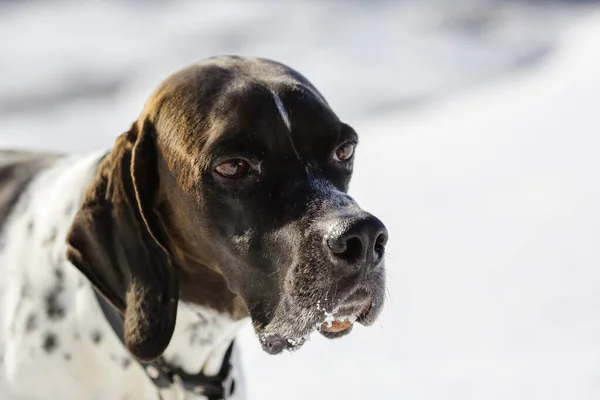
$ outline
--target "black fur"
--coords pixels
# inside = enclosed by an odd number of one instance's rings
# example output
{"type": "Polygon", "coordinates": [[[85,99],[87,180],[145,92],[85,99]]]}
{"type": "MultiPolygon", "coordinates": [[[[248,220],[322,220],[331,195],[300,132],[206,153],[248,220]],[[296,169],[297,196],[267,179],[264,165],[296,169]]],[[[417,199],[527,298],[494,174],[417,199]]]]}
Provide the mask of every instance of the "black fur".
{"type": "Polygon", "coordinates": [[[43,342],[42,346],[45,352],[49,354],[53,353],[57,348],[58,346],[58,338],[56,334],[49,332],[44,335],[43,342]]]}
{"type": "Polygon", "coordinates": [[[382,259],[387,233],[380,220],[362,210],[347,193],[354,160],[335,161],[336,148],[359,140],[355,130],[338,119],[320,93],[301,74],[283,65],[267,60],[236,57],[216,57],[188,67],[165,80],[152,95],[136,124],[120,137],[100,166],[68,235],[68,258],[125,317],[125,341],[129,350],[140,360],[150,360],[162,354],[173,333],[178,299],[199,304],[240,317],[250,315],[266,350],[272,353],[301,345],[305,336],[324,320],[325,313],[356,314],[364,325],[372,323],[382,308],[385,276],[382,259]],[[218,164],[231,159],[242,159],[252,165],[251,172],[238,179],[225,178],[215,171],[218,164]],[[288,129],[275,101],[275,96],[281,99],[292,124],[288,129]]]}

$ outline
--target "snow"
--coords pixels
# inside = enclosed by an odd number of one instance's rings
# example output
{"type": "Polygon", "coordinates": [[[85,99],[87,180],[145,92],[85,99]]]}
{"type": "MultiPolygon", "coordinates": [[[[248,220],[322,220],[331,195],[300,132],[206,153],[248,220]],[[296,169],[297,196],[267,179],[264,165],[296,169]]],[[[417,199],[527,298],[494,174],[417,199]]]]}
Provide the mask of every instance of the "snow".
{"type": "Polygon", "coordinates": [[[283,390],[287,399],[326,398],[361,399],[600,399],[600,210],[600,120],[597,115],[600,96],[600,14],[596,13],[577,29],[568,31],[547,63],[417,112],[363,120],[354,124],[362,136],[351,194],[384,220],[390,232],[388,264],[390,300],[379,323],[370,328],[355,327],[353,334],[334,342],[315,336],[301,351],[291,356],[267,357],[257,350],[249,331],[244,338],[250,398],[276,398],[283,390]]]}
{"type": "Polygon", "coordinates": [[[341,116],[361,134],[351,192],[362,206],[384,220],[390,232],[387,255],[389,298],[381,319],[371,328],[355,325],[352,334],[333,342],[314,334],[298,353],[270,356],[264,353],[249,325],[240,336],[250,399],[486,399],[600,399],[600,131],[600,10],[594,4],[575,7],[562,3],[466,1],[457,2],[378,2],[377,8],[358,1],[342,7],[336,2],[157,2],[144,8],[135,2],[88,2],[0,6],[0,146],[86,151],[107,146],[136,118],[148,93],[163,77],[184,64],[211,54],[228,53],[262,55],[290,64],[312,80],[341,116]]]}
{"type": "Polygon", "coordinates": [[[328,312],[325,308],[320,306],[320,299],[317,303],[317,307],[316,307],[318,311],[322,311],[324,315],[324,320],[316,325],[317,329],[319,329],[320,328],[322,324],[327,324],[327,327],[331,327],[333,322],[337,319],[336,318],[333,313],[334,312],[328,312]]]}
{"type": "Polygon", "coordinates": [[[106,1],[83,1],[9,2],[0,4],[0,144],[58,150],[91,150],[111,144],[115,136],[126,129],[140,112],[144,101],[159,81],[184,65],[215,54],[257,55],[285,62],[309,77],[338,112],[348,121],[387,111],[417,107],[429,101],[537,62],[551,51],[557,36],[587,11],[588,7],[568,7],[560,3],[547,3],[482,0],[372,1],[249,1],[239,0],[217,1],[106,1]]]}

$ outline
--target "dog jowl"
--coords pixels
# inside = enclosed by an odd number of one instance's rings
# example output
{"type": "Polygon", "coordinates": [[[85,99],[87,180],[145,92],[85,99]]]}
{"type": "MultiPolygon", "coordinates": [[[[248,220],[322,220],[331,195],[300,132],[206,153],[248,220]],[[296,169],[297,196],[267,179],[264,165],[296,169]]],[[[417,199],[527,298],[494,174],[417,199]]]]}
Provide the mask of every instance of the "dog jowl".
{"type": "Polygon", "coordinates": [[[385,282],[384,251],[388,234],[382,221],[360,208],[347,193],[358,141],[357,132],[339,120],[318,90],[299,73],[281,64],[262,59],[234,57],[216,57],[200,62],[170,76],[157,88],[129,132],[122,135],[100,166],[98,174],[76,218],[69,237],[69,258],[125,316],[127,346],[140,360],[158,357],[172,337],[177,300],[208,306],[238,318],[250,316],[264,350],[273,354],[300,347],[315,329],[331,339],[349,333],[354,322],[371,325],[383,307],[385,282]]]}

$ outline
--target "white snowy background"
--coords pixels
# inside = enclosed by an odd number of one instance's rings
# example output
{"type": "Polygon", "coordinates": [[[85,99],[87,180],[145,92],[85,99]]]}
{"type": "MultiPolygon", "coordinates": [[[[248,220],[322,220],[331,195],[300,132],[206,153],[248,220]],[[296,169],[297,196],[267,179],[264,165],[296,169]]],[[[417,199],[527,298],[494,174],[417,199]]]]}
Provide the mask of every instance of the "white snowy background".
{"type": "Polygon", "coordinates": [[[362,134],[351,192],[365,208],[382,218],[389,228],[389,301],[379,323],[369,328],[356,327],[352,335],[335,342],[316,336],[298,353],[273,357],[263,354],[249,327],[241,335],[250,400],[361,399],[545,399],[600,400],[600,7],[593,2],[573,1],[440,0],[436,1],[188,1],[27,1],[0,1],[0,146],[71,151],[105,148],[137,117],[148,94],[161,79],[183,65],[214,54],[256,55],[276,59],[302,71],[324,94],[341,117],[362,134]]]}

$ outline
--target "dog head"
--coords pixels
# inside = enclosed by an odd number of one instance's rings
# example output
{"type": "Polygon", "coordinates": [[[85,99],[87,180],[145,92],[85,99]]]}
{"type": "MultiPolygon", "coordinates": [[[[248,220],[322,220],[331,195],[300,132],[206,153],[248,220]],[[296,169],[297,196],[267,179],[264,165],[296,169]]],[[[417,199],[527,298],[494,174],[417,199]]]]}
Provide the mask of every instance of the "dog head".
{"type": "Polygon", "coordinates": [[[321,94],[299,73],[281,64],[262,59],[234,57],[215,57],[191,66],[167,78],[154,92],[132,129],[120,137],[110,154],[104,159],[76,217],[68,239],[68,257],[125,316],[125,339],[129,350],[143,361],[159,356],[167,346],[173,331],[178,300],[210,306],[239,318],[249,315],[265,351],[272,353],[298,348],[315,328],[331,339],[349,332],[354,321],[367,325],[375,320],[383,306],[385,278],[383,261],[387,232],[381,221],[360,208],[347,192],[353,168],[354,152],[358,139],[356,132],[337,118],[321,94]]]}

